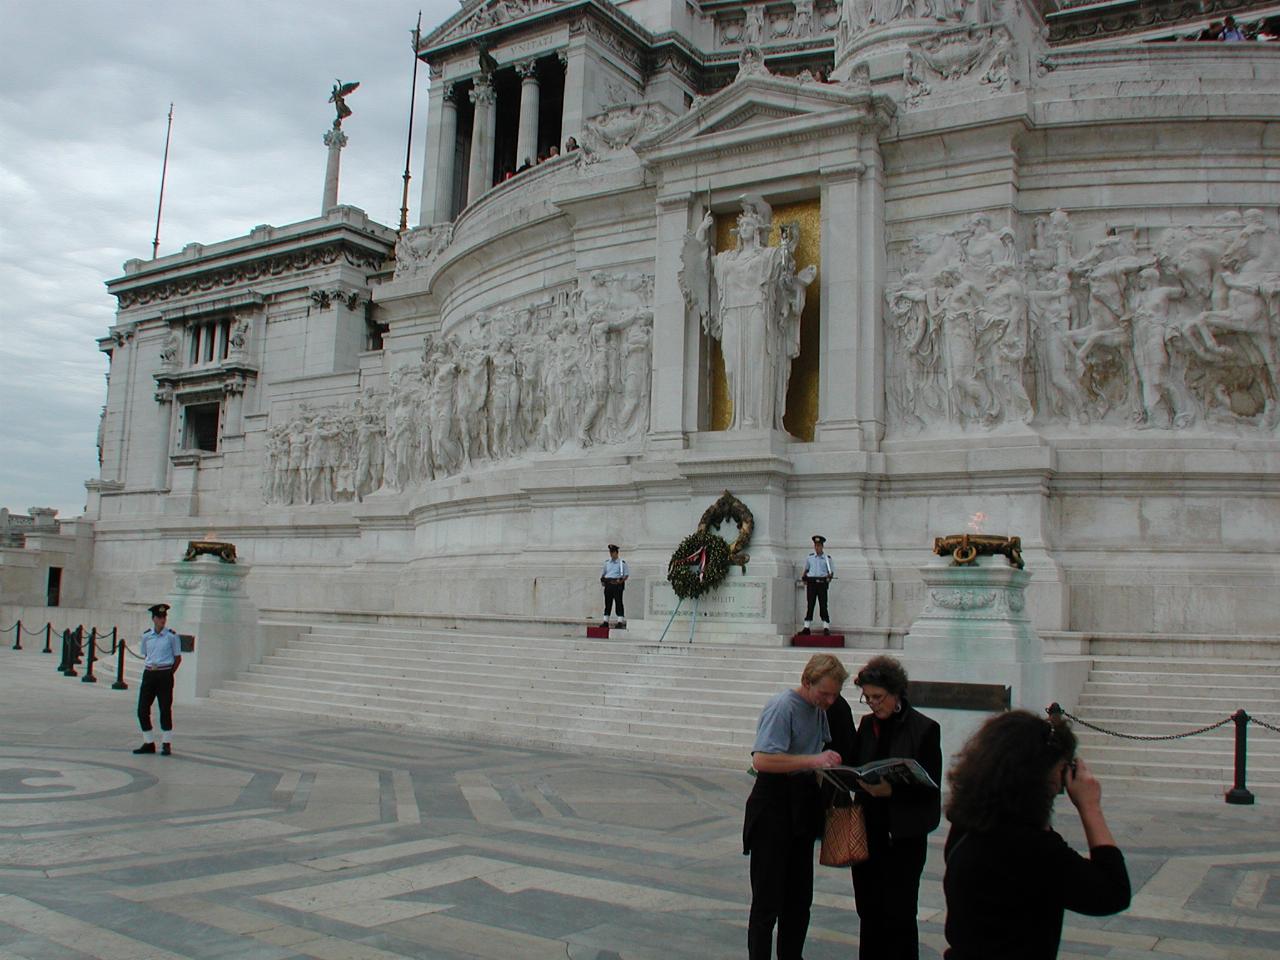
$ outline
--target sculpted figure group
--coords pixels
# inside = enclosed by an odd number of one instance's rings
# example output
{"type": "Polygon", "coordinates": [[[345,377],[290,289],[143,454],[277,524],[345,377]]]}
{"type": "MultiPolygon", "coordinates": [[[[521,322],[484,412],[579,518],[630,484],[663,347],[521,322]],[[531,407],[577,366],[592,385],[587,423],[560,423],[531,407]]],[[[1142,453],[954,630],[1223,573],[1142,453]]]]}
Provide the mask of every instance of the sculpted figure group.
{"type": "Polygon", "coordinates": [[[314,503],[363,497],[383,487],[397,490],[458,473],[482,462],[506,460],[529,452],[621,442],[644,434],[648,425],[653,276],[596,272],[560,304],[477,314],[445,335],[428,338],[421,361],[392,371],[389,396],[360,400],[347,412],[301,410],[288,424],[273,428],[268,435],[265,498],[270,503],[314,503]]]}
{"type": "Polygon", "coordinates": [[[900,280],[886,288],[889,349],[887,363],[891,422],[921,428],[944,424],[990,427],[1014,421],[1096,422],[1167,428],[1223,423],[1274,431],[1280,423],[1280,353],[1280,237],[1258,209],[1222,215],[1209,224],[1164,229],[1141,250],[1135,237],[1109,229],[1077,257],[1070,215],[1060,209],[1034,223],[1033,248],[1021,256],[1011,230],[994,231],[986,214],[976,215],[965,229],[915,238],[900,280]]]}

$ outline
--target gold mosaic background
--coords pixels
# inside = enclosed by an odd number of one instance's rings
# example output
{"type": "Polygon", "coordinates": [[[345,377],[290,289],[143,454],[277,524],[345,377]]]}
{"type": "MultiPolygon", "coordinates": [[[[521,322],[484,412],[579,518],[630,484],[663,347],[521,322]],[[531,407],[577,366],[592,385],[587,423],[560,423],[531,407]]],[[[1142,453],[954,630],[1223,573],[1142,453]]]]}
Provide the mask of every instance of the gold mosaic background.
{"type": "MultiPolygon", "coordinates": [[[[790,434],[801,440],[812,442],[818,415],[820,286],[821,282],[820,217],[820,201],[815,199],[773,207],[773,225],[769,238],[770,247],[778,244],[781,225],[794,221],[800,225],[800,241],[796,254],[797,268],[811,264],[819,265],[819,276],[810,284],[801,322],[801,353],[792,363],[784,425],[790,434]]],[[[728,394],[722,355],[718,341],[709,340],[710,410],[709,429],[715,431],[727,430],[732,417],[732,402],[728,394]]],[[[738,215],[734,212],[716,216],[716,249],[722,251],[733,248],[737,243],[731,232],[738,215]]]]}

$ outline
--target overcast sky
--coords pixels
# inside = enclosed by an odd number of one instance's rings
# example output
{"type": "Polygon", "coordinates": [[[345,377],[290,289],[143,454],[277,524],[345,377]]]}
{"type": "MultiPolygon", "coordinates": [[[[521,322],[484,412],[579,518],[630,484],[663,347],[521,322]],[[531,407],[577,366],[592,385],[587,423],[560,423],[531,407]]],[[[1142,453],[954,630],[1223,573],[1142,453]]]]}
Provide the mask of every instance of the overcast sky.
{"type": "MultiPolygon", "coordinates": [[[[335,78],[362,83],[348,101],[355,114],[343,124],[350,143],[343,152],[340,202],[359,206],[380,222],[395,227],[399,219],[412,61],[411,33],[420,8],[424,35],[459,8],[457,0],[222,0],[193,3],[153,0],[0,0],[0,40],[3,44],[0,92],[0,479],[0,506],[23,514],[30,506],[53,506],[67,519],[83,512],[86,479],[97,477],[95,439],[107,365],[95,342],[113,322],[114,304],[103,282],[121,275],[125,259],[150,258],[169,103],[175,106],[159,253],[172,254],[190,242],[210,243],[246,234],[256,224],[283,225],[320,213],[326,150],[321,140],[334,115],[327,99],[335,78]]],[[[416,223],[426,111],[427,70],[419,69],[409,222],[416,223]]]]}

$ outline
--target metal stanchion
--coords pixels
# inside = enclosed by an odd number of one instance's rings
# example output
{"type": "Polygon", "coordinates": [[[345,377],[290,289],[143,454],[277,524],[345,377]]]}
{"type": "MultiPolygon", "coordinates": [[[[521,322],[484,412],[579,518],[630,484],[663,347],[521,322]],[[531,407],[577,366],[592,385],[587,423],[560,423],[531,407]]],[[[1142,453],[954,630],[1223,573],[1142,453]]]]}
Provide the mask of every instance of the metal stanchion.
{"type": "Polygon", "coordinates": [[[122,639],[116,646],[118,660],[117,661],[117,674],[115,682],[111,685],[113,690],[127,690],[128,686],[124,679],[125,657],[125,645],[122,639]]]}
{"type": "Polygon", "coordinates": [[[15,642],[12,649],[17,650],[21,650],[21,638],[23,627],[20,618],[15,625],[15,642]]]}
{"type": "Polygon", "coordinates": [[[86,683],[96,683],[97,679],[94,675],[94,664],[97,658],[96,651],[97,632],[96,628],[92,628],[90,633],[88,653],[86,661],[86,670],[81,682],[86,683]]]}
{"type": "Polygon", "coordinates": [[[45,629],[45,645],[43,653],[48,654],[52,654],[51,644],[52,624],[47,622],[45,629]]]}
{"type": "Polygon", "coordinates": [[[1229,804],[1250,805],[1255,802],[1255,797],[1246,787],[1247,737],[1247,728],[1250,718],[1244,709],[1238,709],[1232,716],[1235,726],[1235,763],[1233,788],[1224,795],[1225,802],[1229,804]]]}
{"type": "Polygon", "coordinates": [[[78,672],[75,669],[75,663],[79,659],[78,640],[75,631],[66,631],[64,643],[66,648],[65,659],[65,665],[63,670],[64,676],[73,677],[78,676],[78,672]]]}

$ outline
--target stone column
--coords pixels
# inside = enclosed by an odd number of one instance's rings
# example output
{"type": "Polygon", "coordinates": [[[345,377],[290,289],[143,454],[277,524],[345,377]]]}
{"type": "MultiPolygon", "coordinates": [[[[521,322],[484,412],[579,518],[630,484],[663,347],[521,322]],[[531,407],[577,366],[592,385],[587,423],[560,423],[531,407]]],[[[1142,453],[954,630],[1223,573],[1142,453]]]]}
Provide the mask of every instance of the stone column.
{"type": "Polygon", "coordinates": [[[450,221],[453,207],[453,189],[457,126],[456,89],[453,84],[441,84],[440,92],[433,94],[429,116],[429,128],[427,144],[426,168],[422,190],[420,226],[450,221]]]}
{"type": "Polygon", "coordinates": [[[535,162],[538,145],[538,131],[540,100],[540,87],[536,71],[536,60],[531,59],[517,64],[516,70],[522,78],[518,134],[515,165],[517,169],[522,165],[526,158],[535,162]]]}
{"type": "Polygon", "coordinates": [[[884,436],[886,422],[884,376],[883,286],[885,269],[884,224],[884,170],[879,147],[873,136],[864,135],[860,159],[866,168],[859,182],[858,216],[858,354],[860,362],[855,369],[854,392],[857,406],[856,416],[861,427],[863,449],[876,450],[884,436]]]}
{"type": "Polygon", "coordinates": [[[819,417],[814,437],[819,441],[828,441],[849,433],[856,434],[845,441],[851,445],[860,446],[856,435],[860,430],[857,411],[860,360],[879,362],[878,358],[860,358],[859,329],[861,322],[862,237],[860,227],[860,180],[866,169],[865,163],[856,162],[821,169],[820,221],[823,258],[819,348],[819,417]]]}
{"type": "Polygon", "coordinates": [[[656,245],[650,424],[650,442],[679,449],[685,445],[686,432],[697,429],[697,381],[687,382],[688,357],[691,351],[696,359],[697,321],[687,319],[687,308],[677,280],[681,265],[681,253],[684,235],[689,230],[689,209],[695,197],[690,192],[659,197],[657,207],[657,241],[656,245]],[[692,390],[693,398],[686,396],[692,390]]]}
{"type": "Polygon", "coordinates": [[[169,486],[170,453],[174,400],[172,387],[165,386],[155,392],[155,399],[160,406],[158,431],[159,445],[154,482],[155,490],[167,490],[169,486]]]}
{"type": "Polygon", "coordinates": [[[559,52],[558,58],[565,70],[561,128],[562,140],[574,135],[581,143],[585,113],[584,104],[590,92],[585,89],[586,57],[585,34],[570,37],[569,49],[559,52]]]}
{"type": "Polygon", "coordinates": [[[329,148],[321,213],[322,216],[338,204],[338,191],[340,164],[340,151],[348,142],[346,137],[335,121],[335,126],[325,133],[322,141],[329,148]]]}
{"type": "Polygon", "coordinates": [[[472,203],[491,187],[494,155],[494,137],[496,129],[495,91],[488,79],[482,76],[476,79],[470,97],[475,107],[472,135],[470,164],[468,179],[467,202],[472,203]]]}

